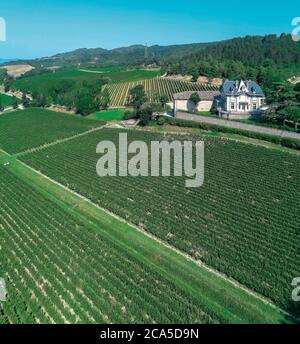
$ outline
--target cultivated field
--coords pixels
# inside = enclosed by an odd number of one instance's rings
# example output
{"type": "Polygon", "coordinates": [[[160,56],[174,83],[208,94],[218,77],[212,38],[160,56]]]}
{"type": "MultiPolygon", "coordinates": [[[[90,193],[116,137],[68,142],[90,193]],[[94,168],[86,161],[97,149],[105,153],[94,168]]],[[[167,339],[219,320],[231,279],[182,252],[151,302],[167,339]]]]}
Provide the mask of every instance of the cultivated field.
{"type": "Polygon", "coordinates": [[[176,93],[193,90],[197,91],[202,90],[217,90],[218,88],[211,85],[207,85],[199,83],[193,83],[179,80],[175,80],[164,78],[159,77],[155,78],[133,82],[110,84],[106,86],[109,92],[110,96],[110,106],[125,106],[127,102],[129,90],[134,87],[138,85],[143,85],[145,89],[146,94],[150,102],[158,101],[160,95],[166,95],[170,102],[174,93],[176,93]]]}
{"type": "Polygon", "coordinates": [[[160,322],[165,323],[174,322],[201,323],[218,322],[222,320],[212,312],[205,312],[198,298],[166,278],[151,264],[147,264],[106,235],[96,231],[93,226],[70,214],[61,207],[52,202],[4,168],[0,167],[0,209],[1,245],[4,251],[1,255],[1,276],[5,276],[8,286],[8,301],[0,305],[0,323],[79,323],[105,323],[160,322]]]}
{"type": "MultiPolygon", "coordinates": [[[[299,211],[299,156],[215,137],[206,137],[205,185],[198,189],[185,189],[183,178],[99,178],[96,174],[96,146],[100,140],[118,140],[119,129],[88,130],[100,125],[98,121],[37,109],[29,109],[0,116],[0,147],[13,154],[39,147],[35,150],[12,156],[0,149],[0,246],[1,250],[0,277],[4,277],[8,292],[6,302],[0,302],[0,323],[256,323],[282,323],[295,320],[252,293],[219,273],[223,273],[273,301],[279,306],[296,315],[296,310],[291,302],[291,280],[299,275],[300,237],[297,215],[299,211]],[[193,257],[194,261],[186,258],[186,253],[193,257]],[[43,173],[34,172],[28,165],[43,173]],[[107,211],[115,212],[117,218],[107,211]]],[[[129,140],[175,139],[174,134],[162,134],[130,129],[129,140]]],[[[189,134],[179,135],[182,140],[200,138],[189,134]]]]}
{"type": "Polygon", "coordinates": [[[92,120],[88,121],[78,116],[65,114],[38,108],[30,108],[26,110],[8,113],[0,116],[0,148],[10,153],[17,153],[46,144],[51,142],[78,134],[101,125],[101,123],[92,120]]]}
{"type": "Polygon", "coordinates": [[[13,158],[6,155],[0,158],[0,225],[1,231],[0,244],[2,249],[0,265],[0,276],[5,278],[7,289],[7,302],[0,302],[0,323],[178,323],[284,323],[292,320],[276,308],[266,303],[206,269],[195,264],[184,257],[124,223],[110,216],[94,205],[90,204],[23,165],[13,158]],[[1,166],[6,161],[5,167],[1,166]]]}
{"type": "MultiPolygon", "coordinates": [[[[265,148],[216,138],[206,138],[205,165],[205,183],[203,187],[195,189],[185,189],[183,178],[136,178],[128,177],[98,178],[95,171],[97,157],[95,147],[100,140],[117,140],[119,131],[105,129],[22,157],[26,163],[125,219],[137,225],[179,249],[204,262],[272,300],[285,309],[291,311],[291,282],[294,277],[299,275],[300,245],[300,236],[298,219],[299,209],[300,157],[265,148]]],[[[152,133],[129,131],[129,138],[137,140],[157,140],[160,136],[152,133]]]]}
{"type": "Polygon", "coordinates": [[[93,80],[96,80],[102,78],[109,78],[111,83],[126,82],[130,82],[152,78],[158,75],[158,71],[136,70],[127,71],[125,70],[120,70],[120,68],[103,68],[105,69],[89,70],[75,70],[59,71],[15,80],[13,84],[14,89],[15,89],[31,93],[42,89],[47,90],[55,86],[59,82],[63,80],[70,80],[78,82],[93,80]]]}

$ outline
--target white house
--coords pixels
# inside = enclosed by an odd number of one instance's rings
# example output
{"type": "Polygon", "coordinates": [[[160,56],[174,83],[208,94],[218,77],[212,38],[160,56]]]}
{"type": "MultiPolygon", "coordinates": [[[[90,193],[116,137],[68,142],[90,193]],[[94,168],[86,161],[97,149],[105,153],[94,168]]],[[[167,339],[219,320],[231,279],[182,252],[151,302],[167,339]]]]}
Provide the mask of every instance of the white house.
{"type": "Polygon", "coordinates": [[[188,91],[186,92],[178,93],[173,95],[174,109],[174,114],[176,115],[179,110],[183,111],[192,112],[196,111],[203,112],[207,112],[211,110],[213,104],[216,99],[216,98],[220,96],[220,92],[218,91],[188,91]],[[190,100],[191,96],[196,93],[197,93],[200,99],[200,101],[197,105],[197,106],[190,100]]]}
{"type": "Polygon", "coordinates": [[[175,117],[178,111],[183,111],[192,112],[196,111],[203,112],[209,112],[214,104],[217,107],[219,115],[229,118],[246,118],[251,116],[260,114],[265,103],[265,96],[261,88],[256,82],[251,80],[245,81],[242,80],[238,81],[233,81],[227,80],[222,84],[221,92],[217,91],[190,91],[179,93],[173,95],[174,109],[175,117]],[[195,93],[199,95],[200,101],[197,106],[190,100],[191,96],[195,93]]]}
{"type": "Polygon", "coordinates": [[[226,80],[223,85],[221,91],[221,99],[218,104],[219,110],[222,114],[226,114],[230,117],[239,116],[247,116],[260,113],[262,108],[265,103],[265,96],[262,90],[258,84],[254,81],[250,80],[246,81],[241,80],[239,81],[234,81],[226,80]]]}

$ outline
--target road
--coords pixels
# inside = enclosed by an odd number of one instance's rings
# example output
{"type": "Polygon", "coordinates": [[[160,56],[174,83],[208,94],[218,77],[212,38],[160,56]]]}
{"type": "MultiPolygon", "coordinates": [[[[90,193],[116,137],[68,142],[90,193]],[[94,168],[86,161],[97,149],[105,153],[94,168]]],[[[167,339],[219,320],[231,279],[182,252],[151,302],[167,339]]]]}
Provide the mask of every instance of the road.
{"type": "Polygon", "coordinates": [[[242,129],[244,130],[267,134],[272,135],[296,139],[300,139],[300,133],[292,132],[284,130],[277,129],[260,126],[242,123],[239,122],[226,120],[213,117],[197,115],[192,114],[178,111],[176,117],[176,118],[193,121],[205,123],[227,127],[238,129],[242,129]]]}

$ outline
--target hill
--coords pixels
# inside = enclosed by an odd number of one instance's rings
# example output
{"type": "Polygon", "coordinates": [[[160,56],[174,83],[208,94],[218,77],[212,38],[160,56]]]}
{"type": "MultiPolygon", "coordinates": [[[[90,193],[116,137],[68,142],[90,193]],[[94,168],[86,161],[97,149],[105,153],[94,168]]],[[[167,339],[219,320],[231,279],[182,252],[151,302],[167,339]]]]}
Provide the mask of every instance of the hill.
{"type": "Polygon", "coordinates": [[[291,76],[300,74],[300,42],[293,41],[290,35],[283,34],[279,36],[274,35],[260,36],[249,36],[232,39],[208,46],[200,51],[180,59],[167,63],[169,73],[189,74],[193,75],[195,79],[200,75],[204,75],[210,77],[237,78],[245,78],[256,79],[262,84],[285,80],[291,76]],[[266,73],[270,75],[270,80],[266,80],[266,73]],[[269,68],[269,70],[264,70],[261,68],[269,68]]]}
{"type": "Polygon", "coordinates": [[[135,45],[127,47],[123,47],[110,50],[101,48],[95,48],[91,49],[83,48],[72,51],[38,59],[25,61],[35,67],[46,67],[55,66],[68,67],[89,66],[102,67],[124,65],[135,65],[155,63],[161,65],[168,65],[176,63],[185,65],[197,61],[210,61],[215,59],[219,61],[234,60],[253,67],[263,64],[266,59],[270,59],[277,64],[300,64],[300,43],[293,41],[290,35],[282,34],[279,36],[273,34],[264,36],[251,36],[239,37],[219,42],[186,44],[165,46],[154,45],[149,47],[142,45],[135,45]],[[148,57],[145,62],[145,52],[148,57]]]}
{"type": "MultiPolygon", "coordinates": [[[[110,50],[99,48],[90,49],[84,48],[79,49],[69,52],[57,54],[50,57],[46,57],[34,60],[29,60],[23,61],[37,67],[44,67],[55,66],[72,67],[80,65],[85,66],[95,66],[104,67],[116,65],[137,65],[145,62],[145,54],[146,46],[142,45],[135,45],[127,47],[123,47],[110,50]]],[[[147,48],[148,62],[152,62],[159,61],[163,59],[176,59],[197,52],[215,43],[196,43],[194,44],[175,45],[167,46],[163,46],[155,45],[147,48]]]]}

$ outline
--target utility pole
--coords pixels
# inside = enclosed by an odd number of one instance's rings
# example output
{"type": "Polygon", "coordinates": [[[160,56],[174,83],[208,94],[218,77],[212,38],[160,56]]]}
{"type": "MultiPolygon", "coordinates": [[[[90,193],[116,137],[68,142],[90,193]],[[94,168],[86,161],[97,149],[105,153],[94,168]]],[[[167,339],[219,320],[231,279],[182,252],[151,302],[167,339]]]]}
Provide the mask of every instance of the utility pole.
{"type": "Polygon", "coordinates": [[[148,59],[148,43],[146,43],[145,46],[145,56],[144,54],[145,63],[148,59]]]}

